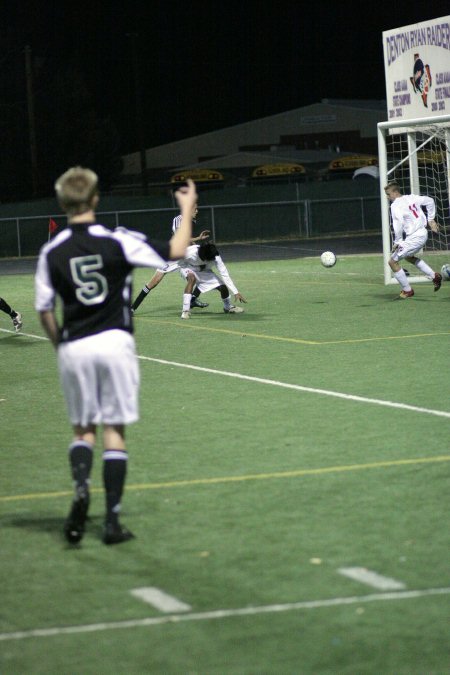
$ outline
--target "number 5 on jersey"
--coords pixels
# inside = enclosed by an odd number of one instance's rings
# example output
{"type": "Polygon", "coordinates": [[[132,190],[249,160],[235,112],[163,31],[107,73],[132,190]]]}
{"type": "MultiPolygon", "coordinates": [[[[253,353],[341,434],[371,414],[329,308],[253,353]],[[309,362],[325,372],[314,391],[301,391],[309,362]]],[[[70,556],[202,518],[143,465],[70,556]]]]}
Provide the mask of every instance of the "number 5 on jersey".
{"type": "Polygon", "coordinates": [[[108,294],[108,286],[107,279],[97,271],[103,269],[103,260],[101,254],[70,258],[70,266],[72,278],[77,287],[76,292],[76,297],[83,305],[93,305],[102,303],[108,294]]]}

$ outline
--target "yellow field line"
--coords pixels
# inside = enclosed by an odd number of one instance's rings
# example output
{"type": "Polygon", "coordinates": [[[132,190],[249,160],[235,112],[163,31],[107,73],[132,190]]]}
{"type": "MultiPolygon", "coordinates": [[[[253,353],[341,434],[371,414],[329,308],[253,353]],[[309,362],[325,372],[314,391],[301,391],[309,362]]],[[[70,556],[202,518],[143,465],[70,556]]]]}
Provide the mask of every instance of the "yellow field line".
{"type": "Polygon", "coordinates": [[[216,328],[212,327],[196,325],[186,322],[182,323],[168,320],[156,319],[149,317],[142,317],[149,322],[164,325],[174,325],[179,327],[202,331],[222,333],[234,335],[241,337],[252,337],[260,339],[275,340],[303,344],[316,345],[320,345],[320,342],[296,338],[292,338],[254,333],[250,333],[243,330],[236,331],[236,330],[216,328]]]}
{"type": "MultiPolygon", "coordinates": [[[[440,456],[383,461],[363,464],[346,465],[267,473],[194,479],[153,483],[131,484],[126,487],[126,491],[149,490],[155,490],[171,488],[187,487],[199,485],[209,485],[273,479],[295,478],[305,476],[347,472],[403,466],[445,462],[450,462],[450,454],[440,456]]],[[[26,500],[65,497],[73,495],[73,491],[61,491],[57,492],[24,494],[20,495],[0,496],[0,502],[8,502],[26,500]]],[[[92,488],[91,493],[103,493],[103,488],[92,488]]]]}
{"type": "MultiPolygon", "coordinates": [[[[426,337],[433,337],[450,335],[450,331],[419,334],[371,337],[329,341],[321,341],[309,340],[248,332],[244,330],[236,330],[216,328],[202,325],[198,325],[188,322],[179,322],[149,317],[140,317],[140,321],[144,320],[159,325],[173,325],[181,328],[209,332],[223,333],[243,337],[277,341],[316,346],[361,343],[376,341],[385,341],[403,339],[412,339],[426,337]]],[[[26,333],[19,333],[16,337],[30,337],[41,340],[47,341],[47,337],[26,333]]],[[[0,329],[0,332],[15,334],[13,330],[0,329]]]]}
{"type": "Polygon", "coordinates": [[[324,345],[333,344],[354,343],[364,342],[379,341],[390,340],[407,339],[411,339],[425,337],[430,337],[446,335],[450,335],[450,331],[448,332],[440,332],[421,334],[404,335],[392,336],[385,336],[365,338],[333,341],[322,341],[315,344],[324,345]]]}
{"type": "Polygon", "coordinates": [[[425,337],[430,337],[446,335],[450,335],[450,331],[420,334],[374,337],[328,341],[321,341],[309,340],[248,332],[244,330],[234,330],[195,325],[189,322],[182,323],[168,320],[158,319],[150,317],[140,317],[141,320],[149,321],[156,324],[167,325],[174,325],[179,327],[202,331],[223,333],[235,335],[241,337],[248,337],[261,339],[288,342],[309,345],[314,345],[319,346],[324,345],[343,344],[404,339],[411,339],[425,337]]]}

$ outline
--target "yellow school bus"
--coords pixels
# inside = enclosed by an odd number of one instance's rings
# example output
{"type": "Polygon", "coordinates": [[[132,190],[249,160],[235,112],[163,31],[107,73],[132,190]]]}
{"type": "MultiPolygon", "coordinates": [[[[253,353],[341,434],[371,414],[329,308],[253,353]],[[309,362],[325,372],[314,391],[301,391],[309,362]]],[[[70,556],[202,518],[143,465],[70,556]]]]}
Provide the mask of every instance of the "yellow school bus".
{"type": "Polygon", "coordinates": [[[328,166],[328,171],[333,172],[345,171],[352,172],[357,169],[367,166],[378,166],[378,158],[375,156],[353,155],[351,156],[344,156],[331,161],[328,166]]]}
{"type": "Polygon", "coordinates": [[[171,176],[171,183],[180,183],[184,182],[188,179],[192,179],[195,183],[202,183],[209,182],[216,183],[225,181],[222,173],[213,169],[192,169],[190,170],[181,171],[171,176]]]}
{"type": "Polygon", "coordinates": [[[252,178],[270,178],[297,175],[301,175],[306,173],[305,167],[303,165],[295,163],[278,163],[276,164],[268,164],[260,166],[254,169],[252,173],[252,178]]]}

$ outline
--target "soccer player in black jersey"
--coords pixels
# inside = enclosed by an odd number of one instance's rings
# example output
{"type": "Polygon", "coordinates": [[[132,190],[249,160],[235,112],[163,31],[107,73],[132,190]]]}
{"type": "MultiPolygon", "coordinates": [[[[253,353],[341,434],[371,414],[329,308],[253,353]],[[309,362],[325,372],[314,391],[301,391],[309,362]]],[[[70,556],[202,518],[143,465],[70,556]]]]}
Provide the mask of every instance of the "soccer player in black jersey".
{"type": "Polygon", "coordinates": [[[103,540],[105,544],[117,544],[131,539],[133,534],[118,521],[125,481],[127,460],[125,441],[125,426],[138,420],[138,399],[139,373],[135,349],[130,303],[132,272],[135,267],[161,268],[167,260],[183,258],[192,235],[192,209],[198,197],[192,180],[175,194],[183,217],[181,224],[169,242],[148,242],[143,234],[119,228],[113,231],[96,223],[95,209],[98,203],[98,177],[89,169],[74,166],[55,182],[57,198],[68,218],[68,227],[41,248],[35,279],[36,293],[35,305],[46,333],[56,349],[61,382],[74,434],[69,450],[70,467],[75,486],[75,495],[63,530],[69,543],[78,543],[83,537],[89,506],[89,482],[98,425],[102,425],[103,445],[103,478],[106,500],[106,512],[103,540]],[[62,326],[58,325],[55,314],[55,303],[58,295],[62,304],[62,326]]]}

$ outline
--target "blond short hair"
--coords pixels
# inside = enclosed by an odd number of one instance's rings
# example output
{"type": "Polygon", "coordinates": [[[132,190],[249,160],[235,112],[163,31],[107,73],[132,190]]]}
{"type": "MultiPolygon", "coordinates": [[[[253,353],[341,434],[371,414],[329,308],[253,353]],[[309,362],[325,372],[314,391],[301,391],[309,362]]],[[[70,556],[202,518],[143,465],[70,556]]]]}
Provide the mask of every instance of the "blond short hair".
{"type": "Polygon", "coordinates": [[[384,188],[385,191],[389,189],[391,189],[401,194],[402,190],[402,189],[399,183],[395,181],[392,181],[388,183],[384,188]]]}
{"type": "Polygon", "coordinates": [[[69,169],[57,179],[54,186],[59,204],[69,217],[81,214],[93,208],[93,199],[98,193],[98,176],[92,170],[77,166],[69,169]]]}

